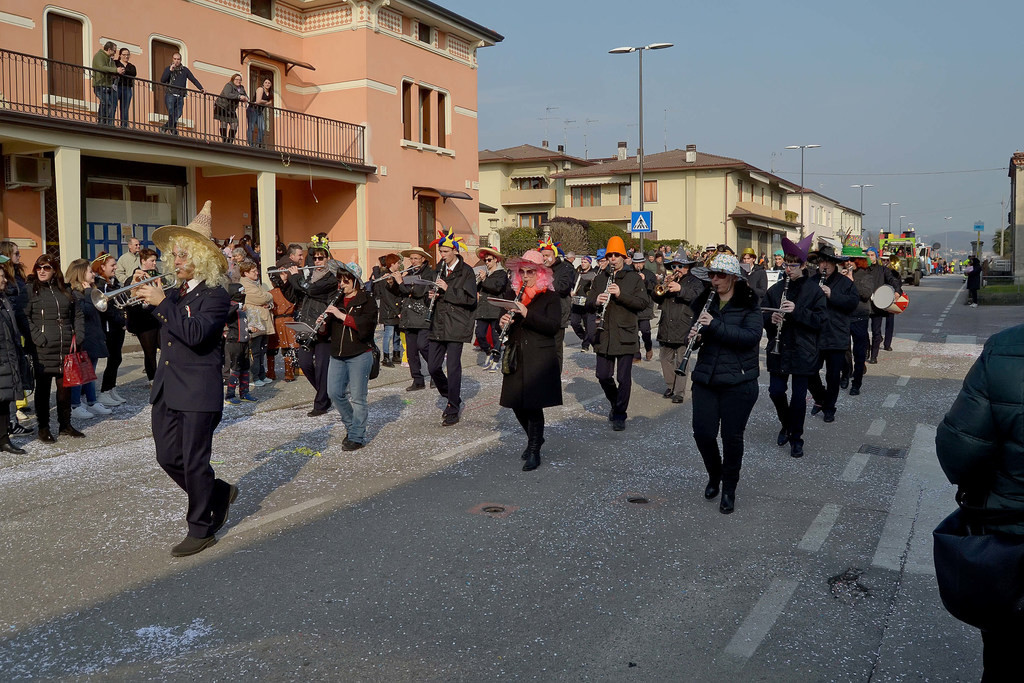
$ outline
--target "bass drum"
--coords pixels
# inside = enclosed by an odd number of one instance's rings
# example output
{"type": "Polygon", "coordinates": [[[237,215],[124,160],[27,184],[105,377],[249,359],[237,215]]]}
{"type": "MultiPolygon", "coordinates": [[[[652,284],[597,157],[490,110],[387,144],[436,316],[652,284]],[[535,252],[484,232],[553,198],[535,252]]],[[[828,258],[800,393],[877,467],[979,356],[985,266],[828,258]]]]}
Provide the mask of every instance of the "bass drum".
{"type": "Polygon", "coordinates": [[[875,290],[871,297],[871,302],[876,309],[886,311],[894,303],[896,296],[895,290],[892,286],[883,284],[875,290]]]}

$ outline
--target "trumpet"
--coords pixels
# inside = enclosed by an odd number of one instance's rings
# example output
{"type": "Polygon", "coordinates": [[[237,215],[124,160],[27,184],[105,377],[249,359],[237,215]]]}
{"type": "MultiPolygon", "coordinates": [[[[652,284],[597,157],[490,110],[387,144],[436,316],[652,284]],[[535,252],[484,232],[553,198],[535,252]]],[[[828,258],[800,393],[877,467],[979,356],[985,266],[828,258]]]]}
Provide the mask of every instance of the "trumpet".
{"type": "MultiPolygon", "coordinates": [[[[277,274],[286,272],[290,272],[291,267],[284,268],[277,268],[268,270],[266,274],[277,274]]],[[[297,268],[301,271],[310,270],[314,270],[321,266],[303,266],[297,268]]]]}
{"type": "Polygon", "coordinates": [[[654,295],[661,297],[669,294],[668,285],[673,282],[677,282],[681,279],[677,276],[680,271],[676,270],[666,277],[664,281],[656,285],[654,289],[654,295]]]}
{"type": "MultiPolygon", "coordinates": [[[[142,285],[162,279],[164,275],[156,275],[110,292],[104,292],[94,288],[90,295],[91,301],[98,311],[105,312],[108,308],[110,301],[114,303],[115,307],[120,309],[140,303],[143,300],[130,294],[132,290],[142,285]]],[[[164,290],[172,288],[175,284],[171,282],[163,286],[164,290]]]]}

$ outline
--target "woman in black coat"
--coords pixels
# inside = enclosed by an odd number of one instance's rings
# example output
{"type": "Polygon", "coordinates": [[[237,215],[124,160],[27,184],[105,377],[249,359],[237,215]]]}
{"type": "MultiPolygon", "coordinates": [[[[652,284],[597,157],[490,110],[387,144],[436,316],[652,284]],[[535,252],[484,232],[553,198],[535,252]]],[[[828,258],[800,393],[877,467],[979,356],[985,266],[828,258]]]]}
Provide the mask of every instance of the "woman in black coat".
{"type": "MultiPolygon", "coordinates": [[[[24,392],[32,388],[32,377],[21,343],[21,334],[19,330],[14,307],[6,295],[7,280],[5,270],[0,267],[0,451],[20,455],[25,454],[24,450],[13,445],[10,440],[9,427],[11,420],[11,403],[24,396],[24,392]]],[[[0,261],[6,261],[7,257],[0,256],[0,261]]]]}
{"type": "Polygon", "coordinates": [[[74,306],[70,290],[66,287],[56,258],[44,253],[37,260],[27,281],[28,293],[26,312],[36,350],[35,365],[35,405],[38,421],[38,437],[40,441],[51,443],[56,441],[49,428],[51,385],[55,383],[59,434],[75,437],[85,436],[71,425],[71,389],[63,386],[63,360],[70,351],[73,334],[81,343],[85,338],[83,313],[74,306]]]}
{"type": "Polygon", "coordinates": [[[743,436],[749,416],[758,396],[759,359],[758,354],[762,330],[761,312],[755,296],[744,280],[744,276],[736,256],[720,253],[714,257],[708,269],[711,279],[711,291],[695,301],[694,310],[700,311],[690,337],[699,333],[700,351],[692,373],[693,435],[709,476],[704,495],[709,501],[717,497],[721,488],[720,513],[729,514],[733,512],[744,447],[743,436]],[[722,437],[721,452],[718,443],[719,431],[722,437]]]}
{"type": "Polygon", "coordinates": [[[966,269],[967,275],[966,287],[968,291],[967,301],[965,303],[974,307],[978,306],[978,291],[982,285],[982,267],[979,259],[975,255],[969,259],[969,264],[966,269]]]}
{"type": "MultiPolygon", "coordinates": [[[[110,303],[100,314],[107,354],[107,359],[102,377],[101,392],[98,399],[102,405],[110,407],[122,404],[126,402],[117,391],[116,387],[118,370],[122,361],[122,351],[125,338],[125,317],[122,309],[110,303]]],[[[121,286],[114,274],[116,267],[116,259],[104,251],[91,263],[91,268],[95,275],[94,287],[105,293],[118,290],[121,286]]]]}
{"type": "Polygon", "coordinates": [[[505,313],[500,320],[500,326],[510,325],[503,369],[504,376],[499,404],[504,407],[511,408],[527,435],[528,445],[521,456],[526,460],[522,471],[532,471],[540,465],[540,449],[543,443],[544,421],[543,408],[562,404],[560,373],[555,337],[561,326],[561,300],[553,285],[551,269],[543,265],[543,259],[537,250],[529,250],[521,258],[510,261],[507,267],[512,274],[512,291],[505,290],[507,296],[519,296],[517,311],[505,313]]]}

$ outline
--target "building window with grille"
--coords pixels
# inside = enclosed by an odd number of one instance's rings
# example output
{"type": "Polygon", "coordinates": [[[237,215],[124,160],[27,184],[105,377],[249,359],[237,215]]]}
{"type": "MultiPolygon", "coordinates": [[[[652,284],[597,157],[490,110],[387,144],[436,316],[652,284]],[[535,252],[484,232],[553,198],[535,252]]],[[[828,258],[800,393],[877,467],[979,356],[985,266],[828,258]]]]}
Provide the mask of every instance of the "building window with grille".
{"type": "Polygon", "coordinates": [[[656,203],[658,200],[658,180],[644,180],[644,203],[656,203]]]}
{"type": "Polygon", "coordinates": [[[572,188],[571,195],[571,207],[601,206],[601,190],[600,186],[579,186],[572,188]]]}
{"type": "Polygon", "coordinates": [[[618,192],[620,206],[632,206],[632,191],[631,184],[627,183],[625,184],[620,184],[618,192]]]}
{"type": "Polygon", "coordinates": [[[250,12],[254,15],[269,20],[273,20],[273,4],[274,0],[250,0],[250,12]]]}

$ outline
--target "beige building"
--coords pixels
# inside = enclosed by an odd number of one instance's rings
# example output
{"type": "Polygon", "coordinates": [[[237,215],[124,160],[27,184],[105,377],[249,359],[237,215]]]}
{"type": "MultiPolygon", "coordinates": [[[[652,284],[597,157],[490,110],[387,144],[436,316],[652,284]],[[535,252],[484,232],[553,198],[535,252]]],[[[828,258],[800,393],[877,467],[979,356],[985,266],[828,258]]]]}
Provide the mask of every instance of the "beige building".
{"type": "Polygon", "coordinates": [[[605,221],[628,227],[631,211],[639,209],[640,192],[644,192],[644,209],[652,212],[653,232],[647,235],[653,239],[683,239],[692,245],[727,243],[738,251],[751,246],[761,255],[778,248],[782,236],[798,237],[799,224],[787,208],[787,195],[799,187],[741,160],[697,151],[695,146],[644,156],[644,187],[640,187],[638,159],[627,155],[625,143],[620,143],[616,158],[588,166],[562,171],[556,175],[558,204],[553,214],[595,221],[605,221]]]}
{"type": "Polygon", "coordinates": [[[479,193],[481,208],[479,223],[482,236],[503,227],[538,227],[553,217],[553,211],[558,201],[556,186],[552,178],[555,173],[595,163],[564,154],[562,144],[554,152],[548,148],[548,144],[545,140],[540,147],[526,144],[499,150],[482,150],[479,154],[479,193]]]}
{"type": "Polygon", "coordinates": [[[860,212],[844,206],[837,201],[808,188],[803,188],[787,196],[787,209],[796,215],[797,221],[804,224],[804,235],[814,232],[817,237],[827,237],[843,243],[847,235],[861,236],[862,216],[860,212]],[[806,220],[801,220],[801,196],[803,196],[803,206],[807,215],[806,220]]]}

